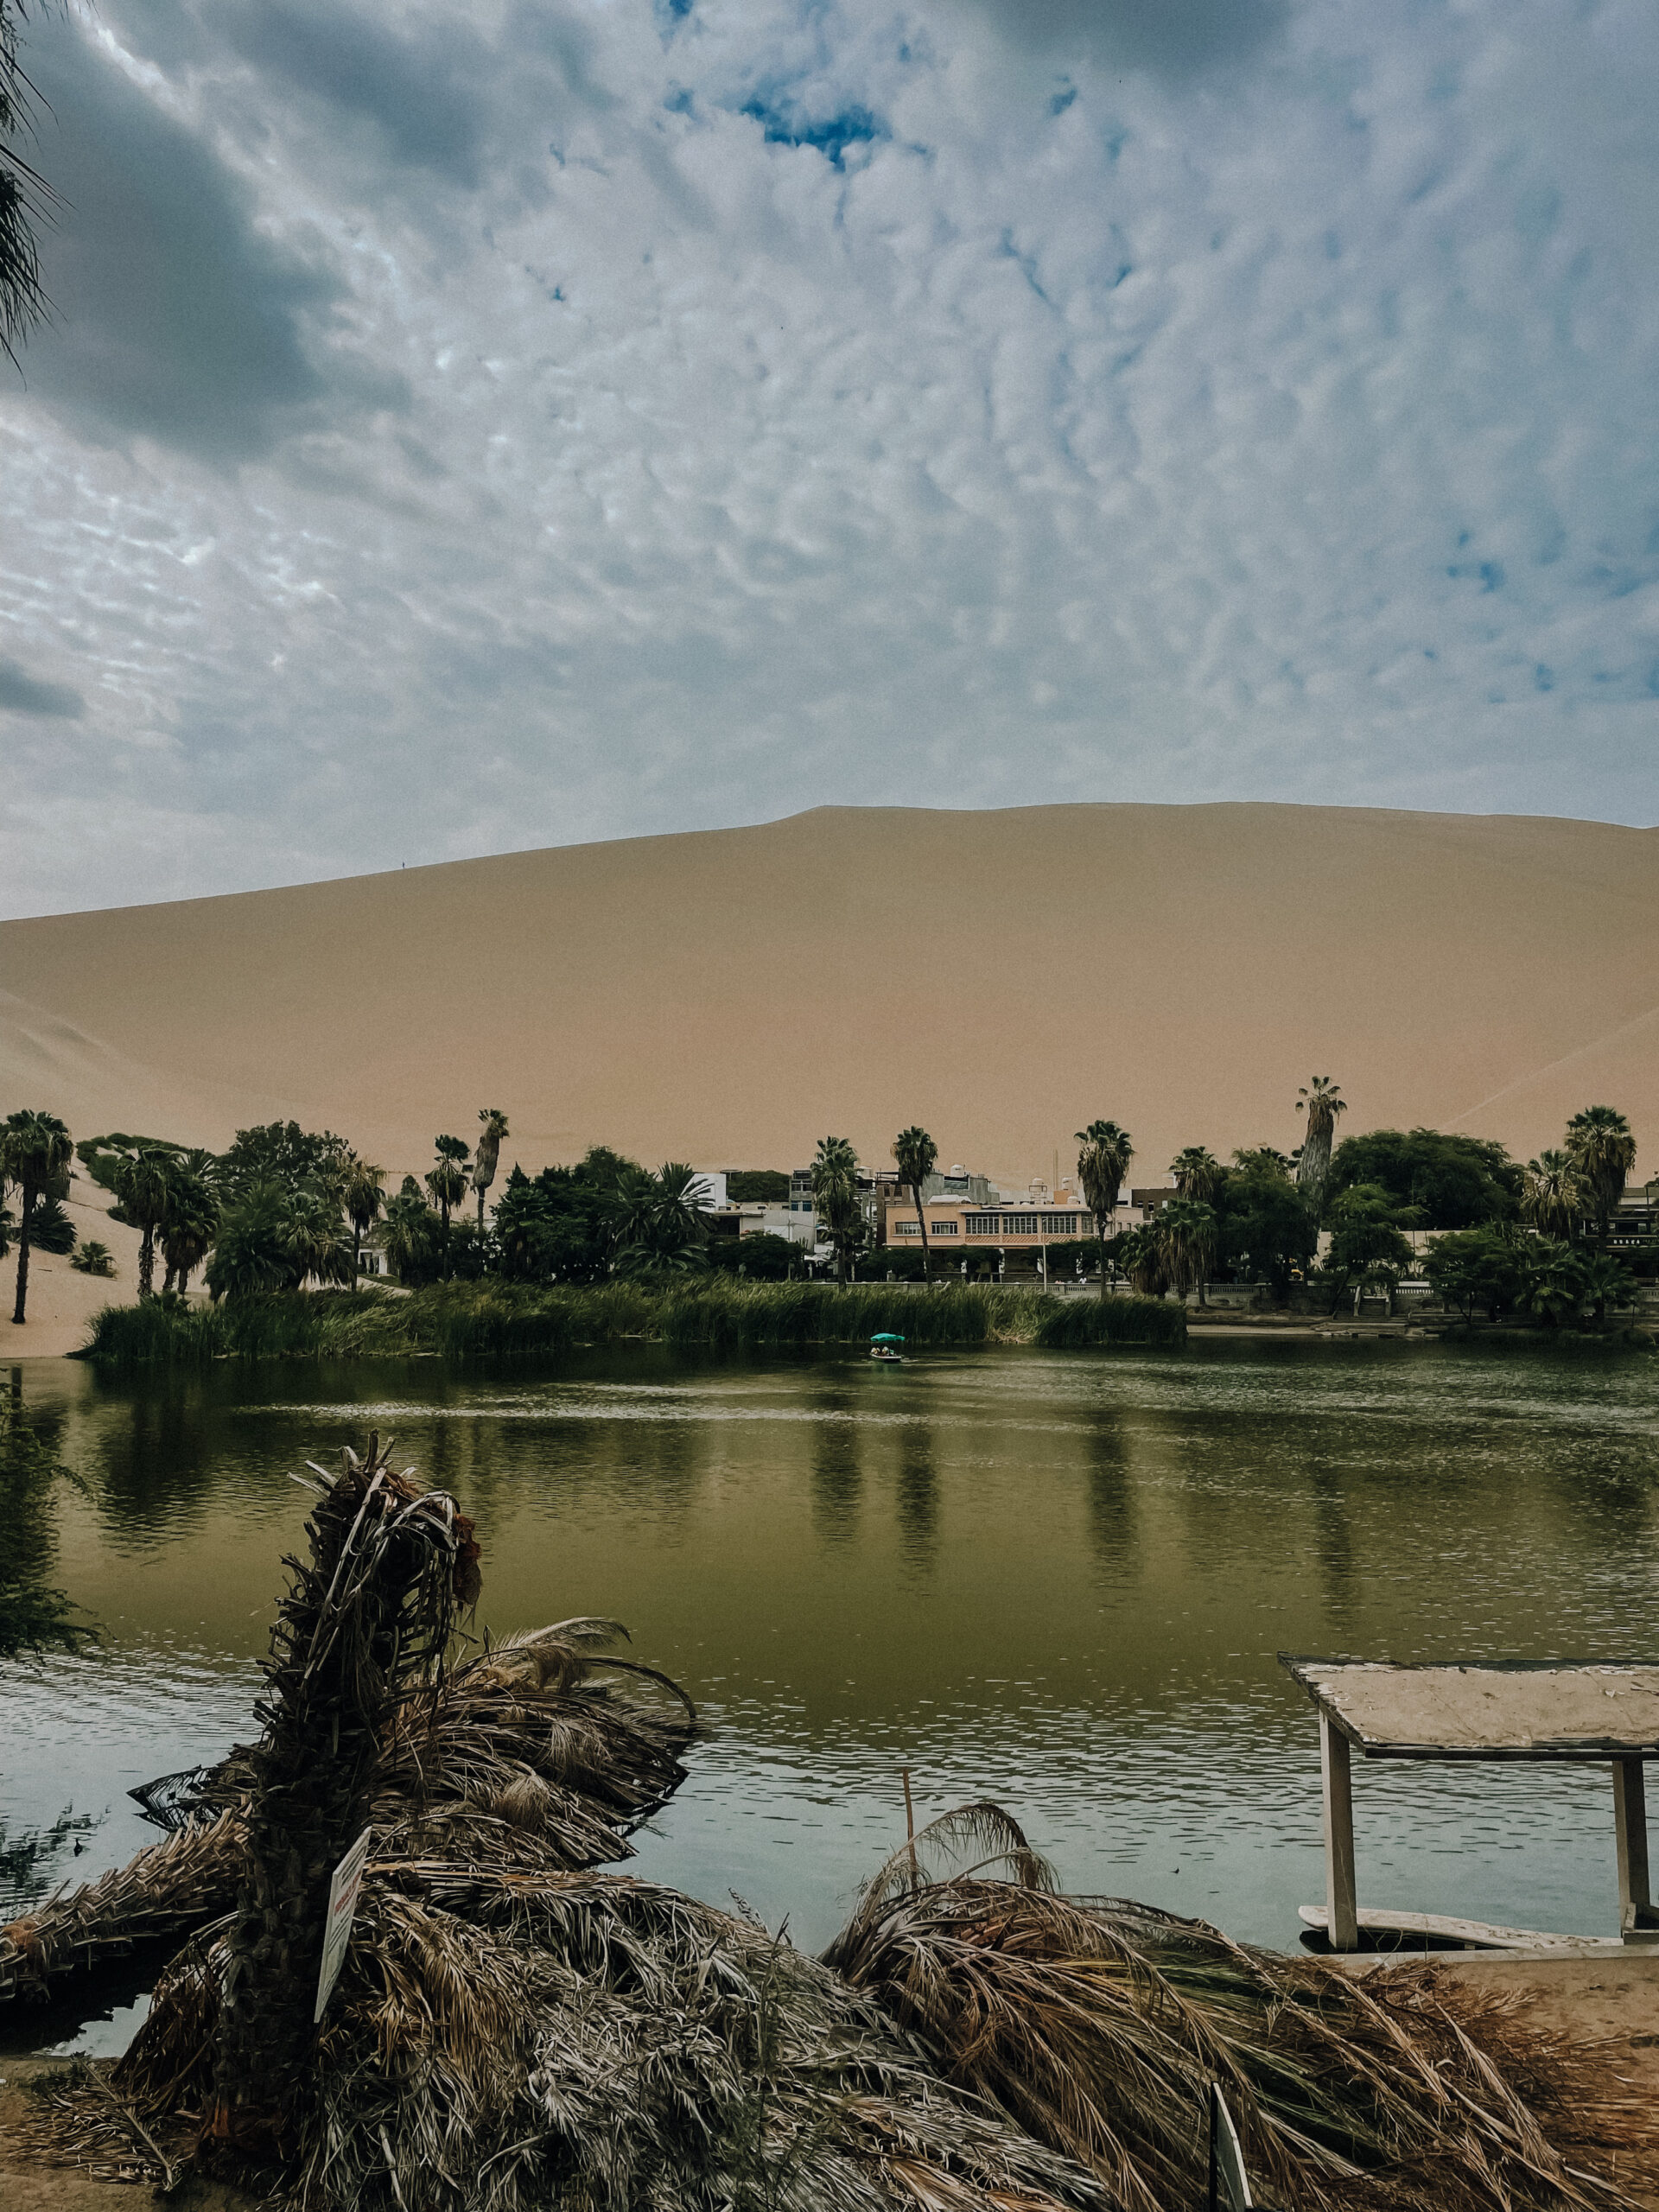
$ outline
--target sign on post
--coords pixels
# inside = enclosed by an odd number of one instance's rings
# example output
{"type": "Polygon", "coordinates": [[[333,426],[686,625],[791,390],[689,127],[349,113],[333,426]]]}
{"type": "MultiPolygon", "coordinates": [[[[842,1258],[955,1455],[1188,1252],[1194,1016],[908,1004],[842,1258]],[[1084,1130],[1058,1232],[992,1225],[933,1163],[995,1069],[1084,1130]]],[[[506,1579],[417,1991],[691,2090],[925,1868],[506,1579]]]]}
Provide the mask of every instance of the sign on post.
{"type": "Polygon", "coordinates": [[[336,1866],[331,1882],[314,2024],[320,2024],[343,1963],[373,1831],[366,1827],[336,1866]]]}
{"type": "Polygon", "coordinates": [[[1210,2190],[1209,2199],[1211,2212],[1252,2212],[1254,2202],[1243,2165],[1242,2146],[1219,2084],[1211,2084],[1210,2190]]]}

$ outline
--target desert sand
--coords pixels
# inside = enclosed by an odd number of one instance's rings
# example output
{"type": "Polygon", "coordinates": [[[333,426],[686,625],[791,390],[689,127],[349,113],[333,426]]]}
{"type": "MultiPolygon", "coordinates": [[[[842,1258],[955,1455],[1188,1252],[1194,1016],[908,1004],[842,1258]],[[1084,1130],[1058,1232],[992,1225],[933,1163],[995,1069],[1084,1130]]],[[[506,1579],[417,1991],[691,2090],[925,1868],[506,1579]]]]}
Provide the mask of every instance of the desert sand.
{"type": "Polygon", "coordinates": [[[1315,1072],[1336,1077],[1351,1104],[1344,1129],[1421,1122],[1499,1137],[1523,1157],[1557,1138],[1566,1116],[1591,1101],[1621,1106],[1644,1141],[1659,1100],[1657,831],[1583,822],[1256,804],[1062,806],[989,811],[825,809],[762,827],[574,846],[259,893],[0,924],[0,1104],[52,1108],[80,1135],[117,1128],[222,1147],[238,1125],[279,1116],[334,1128],[395,1172],[428,1165],[435,1132],[474,1132],[479,1107],[499,1104],[512,1123],[502,1166],[570,1159],[597,1140],[654,1160],[791,1167],[830,1130],[883,1162],[897,1128],[919,1120],[953,1160],[1016,1186],[1071,1165],[1072,1132],[1097,1114],[1125,1122],[1137,1142],[1136,1179],[1158,1179],[1179,1145],[1296,1144],[1296,1088],[1315,1072]]]}

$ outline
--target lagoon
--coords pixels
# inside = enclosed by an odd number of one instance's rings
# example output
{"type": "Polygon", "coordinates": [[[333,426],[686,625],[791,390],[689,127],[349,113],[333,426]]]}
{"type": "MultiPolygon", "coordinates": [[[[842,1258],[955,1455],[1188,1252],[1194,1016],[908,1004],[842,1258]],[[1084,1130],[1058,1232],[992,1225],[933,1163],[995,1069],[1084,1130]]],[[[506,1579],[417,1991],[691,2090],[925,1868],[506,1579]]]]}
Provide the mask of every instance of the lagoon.
{"type": "MultiPolygon", "coordinates": [[[[0,1821],[11,1841],[70,1811],[86,1824],[32,1866],[0,1861],[2,1917],[42,1882],[86,1878],[153,1837],[123,1793],[157,1772],[215,1758],[245,1732],[282,1554],[299,1544],[307,1494],[287,1478],[378,1427],[477,1519],[486,1579],[478,1618],[500,1632],[582,1611],[617,1615],[633,1630],[632,1651],[685,1682],[709,1724],[681,1793],[639,1842],[632,1870],[723,1902],[730,1891],[815,1948],[829,1938],[861,1880],[905,1833],[900,1768],[910,1768],[919,1819],[983,1796],[1013,1810],[1073,1890],[1136,1897],[1276,1947],[1297,1942],[1296,1905],[1322,1896],[1316,1729],[1311,1707],[1275,1662],[1278,1649],[1414,1660],[1519,1656],[1651,1660],[1659,1649],[1659,1402],[1649,1360],[1437,1344],[1330,1343],[1198,1337],[1182,1351],[937,1351],[887,1370],[841,1352],[724,1359],[630,1345],[533,1365],[251,1363],[119,1379],[69,1362],[12,1370],[43,1435],[85,1484],[59,1498],[57,1580],[102,1624],[102,1647],[0,1677],[0,1821]]],[[[1595,1934],[1616,1932],[1610,1787],[1601,1773],[1356,1764],[1355,1798],[1361,1900],[1595,1934]]],[[[121,2011],[82,2041],[118,2046],[133,2016],[121,2011]]]]}

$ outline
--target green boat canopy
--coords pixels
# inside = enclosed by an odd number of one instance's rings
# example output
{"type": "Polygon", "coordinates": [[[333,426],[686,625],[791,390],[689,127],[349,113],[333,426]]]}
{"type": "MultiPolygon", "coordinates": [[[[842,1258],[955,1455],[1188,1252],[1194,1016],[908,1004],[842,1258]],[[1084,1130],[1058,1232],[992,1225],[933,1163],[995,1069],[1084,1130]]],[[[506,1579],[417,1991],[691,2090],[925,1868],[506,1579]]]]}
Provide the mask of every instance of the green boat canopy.
{"type": "Polygon", "coordinates": [[[873,1336],[871,1341],[875,1344],[903,1344],[906,1339],[901,1335],[898,1335],[888,1332],[878,1332],[873,1336]]]}

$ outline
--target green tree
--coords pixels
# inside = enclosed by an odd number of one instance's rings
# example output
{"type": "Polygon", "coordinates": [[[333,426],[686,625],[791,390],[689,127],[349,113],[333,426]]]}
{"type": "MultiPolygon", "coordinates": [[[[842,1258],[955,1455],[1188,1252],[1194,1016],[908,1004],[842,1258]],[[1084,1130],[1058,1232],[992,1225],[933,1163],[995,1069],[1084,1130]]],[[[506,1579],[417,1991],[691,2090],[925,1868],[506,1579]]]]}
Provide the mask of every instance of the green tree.
{"type": "Polygon", "coordinates": [[[501,1142],[510,1134],[507,1116],[499,1109],[480,1109],[479,1119],[482,1125],[472,1171],[472,1183],[477,1197],[477,1219],[480,1233],[484,1228],[486,1195],[494,1181],[498,1167],[501,1142]]]}
{"type": "MultiPolygon", "coordinates": [[[[1105,1251],[1122,1188],[1135,1154],[1130,1135],[1113,1121],[1097,1118],[1075,1135],[1080,1147],[1077,1169],[1084,1201],[1095,1220],[1103,1255],[1105,1251]]],[[[1109,1295],[1108,1268],[1103,1263],[1101,1273],[1101,1297],[1109,1295]]]]}
{"type": "Polygon", "coordinates": [[[111,1217],[142,1232],[137,1283],[139,1300],[146,1300],[152,1294],[156,1236],[166,1220],[175,1180],[181,1172],[182,1153],[179,1147],[147,1146],[115,1160],[112,1180],[118,1204],[111,1217]]]}
{"type": "Polygon", "coordinates": [[[28,1419],[16,1379],[11,1392],[0,1396],[0,1514],[3,1514],[8,1542],[0,1566],[0,1661],[75,1647],[96,1635],[96,1630],[73,1619],[76,1608],[61,1591],[48,1584],[55,1546],[49,1517],[49,1498],[55,1483],[75,1478],[45,1447],[28,1419]]]}
{"type": "Polygon", "coordinates": [[[342,1192],[343,1209],[353,1226],[352,1269],[354,1281],[360,1268],[362,1240],[385,1208],[386,1172],[383,1166],[360,1160],[353,1152],[348,1162],[342,1192]]]}
{"type": "Polygon", "coordinates": [[[302,1192],[289,1205],[285,1246],[297,1288],[311,1279],[327,1285],[350,1285],[355,1274],[353,1243],[339,1208],[324,1192],[302,1192]]]}
{"type": "Polygon", "coordinates": [[[754,1204],[781,1205],[789,1198],[791,1189],[790,1176],[783,1171],[750,1170],[729,1170],[726,1178],[728,1199],[734,1205],[754,1204]]]}
{"type": "Polygon", "coordinates": [[[1586,1208],[1594,1222],[1598,1244],[1605,1250],[1611,1217],[1618,1205],[1637,1154],[1637,1145],[1625,1116],[1613,1109],[1599,1105],[1588,1107],[1573,1116],[1566,1128],[1566,1149],[1571,1156],[1586,1208]]]}
{"type": "Polygon", "coordinates": [[[447,1273],[451,1210],[463,1201],[468,1182],[467,1166],[470,1150],[463,1140],[442,1134],[435,1138],[435,1164],[424,1176],[425,1185],[441,1218],[441,1244],[444,1266],[447,1273]]]}
{"type": "Polygon", "coordinates": [[[722,1237],[710,1242],[707,1249],[711,1265],[723,1274],[742,1275],[757,1281],[780,1281],[790,1278],[798,1268],[802,1256],[800,1247],[788,1238],[760,1230],[737,1237],[722,1237]]]}
{"type": "Polygon", "coordinates": [[[414,1176],[405,1176],[398,1193],[386,1202],[385,1248],[388,1263],[402,1285],[414,1288],[439,1278],[444,1260],[442,1225],[426,1201],[414,1176]]]}
{"type": "Polygon", "coordinates": [[[855,1151],[847,1140],[829,1135],[819,1141],[811,1172],[816,1217],[835,1250],[837,1280],[843,1284],[849,1279],[852,1265],[865,1241],[866,1230],[857,1186],[859,1162],[855,1151]]]}
{"type": "Polygon", "coordinates": [[[1168,1169],[1179,1195],[1207,1205],[1214,1206],[1228,1171],[1207,1149],[1200,1146],[1188,1146],[1177,1154],[1168,1169]]]}
{"type": "Polygon", "coordinates": [[[1438,1230],[1467,1230],[1486,1222],[1516,1218],[1522,1190],[1522,1172],[1500,1143],[1419,1127],[1407,1132],[1385,1128],[1345,1138],[1332,1153],[1327,1196],[1364,1183],[1387,1188],[1398,1205],[1419,1210],[1423,1226],[1438,1230]]]}
{"type": "Polygon", "coordinates": [[[156,1230],[165,1264],[164,1291],[175,1289],[181,1294],[188,1289],[189,1274],[203,1262],[213,1245],[219,1227],[219,1206],[213,1179],[217,1164],[213,1155],[202,1151],[180,1155],[168,1178],[165,1211],[156,1230]]]}
{"type": "Polygon", "coordinates": [[[42,177],[18,150],[16,141],[30,132],[29,86],[19,54],[18,27],[25,11],[22,0],[0,0],[0,346],[14,362],[29,329],[48,313],[48,300],[41,284],[35,238],[36,226],[50,218],[54,196],[42,177]]]}
{"type": "Polygon", "coordinates": [[[902,1184],[910,1191],[915,1208],[921,1242],[922,1278],[928,1281],[931,1271],[923,1192],[923,1187],[937,1165],[938,1147],[928,1132],[914,1124],[899,1132],[892,1149],[902,1184]]]}
{"type": "Polygon", "coordinates": [[[1306,1130],[1297,1164],[1297,1181],[1316,1217],[1320,1211],[1331,1162],[1333,1134],[1337,1118],[1347,1109],[1336,1084],[1329,1077],[1315,1076],[1300,1090],[1297,1111],[1306,1115],[1306,1130]]]}
{"type": "Polygon", "coordinates": [[[698,1171],[685,1162],[667,1162],[651,1175],[638,1171],[618,1185],[612,1233],[613,1267],[620,1275],[652,1275],[699,1273],[708,1268],[707,1223],[701,1203],[705,1186],[698,1171]]]}
{"type": "Polygon", "coordinates": [[[1586,1274],[1584,1263],[1567,1242],[1541,1236],[1534,1240],[1525,1260],[1518,1301],[1522,1308],[1540,1317],[1548,1328],[1558,1328],[1578,1316],[1585,1302],[1586,1274]]]}
{"type": "Polygon", "coordinates": [[[1214,1259],[1217,1244],[1217,1220],[1214,1207],[1194,1198],[1179,1196],[1164,1205],[1152,1225],[1162,1265],[1182,1300],[1196,1281],[1200,1306],[1205,1304],[1205,1285],[1214,1259]]]}
{"type": "Polygon", "coordinates": [[[1581,1198],[1578,1172],[1573,1156],[1564,1149],[1548,1149],[1525,1164],[1520,1211],[1522,1218],[1543,1237],[1559,1241],[1568,1238],[1581,1198]]]}
{"type": "Polygon", "coordinates": [[[1634,1274],[1622,1261],[1605,1252],[1596,1251],[1580,1258],[1582,1300],[1591,1308],[1591,1317],[1598,1327],[1605,1325],[1608,1305],[1625,1306],[1634,1299],[1637,1286],[1634,1274]]]}
{"type": "Polygon", "coordinates": [[[1317,1247],[1318,1223],[1300,1190],[1290,1181],[1284,1157],[1267,1147],[1235,1153],[1236,1172],[1228,1178],[1220,1197],[1219,1257],[1240,1280],[1265,1279],[1280,1305],[1287,1300],[1294,1275],[1307,1269],[1317,1247]]]}
{"type": "Polygon", "coordinates": [[[10,1114],[0,1126],[0,1183],[14,1184],[19,1193],[16,1275],[13,1323],[25,1325],[32,1213],[47,1191],[67,1173],[73,1156],[73,1141],[60,1117],[41,1109],[21,1109],[10,1114]]]}
{"type": "Polygon", "coordinates": [[[310,1132],[291,1119],[238,1130],[232,1147],[219,1158],[218,1181],[226,1205],[233,1205],[255,1185],[273,1184],[293,1193],[303,1187],[339,1187],[350,1156],[350,1147],[333,1132],[310,1132]]]}
{"type": "Polygon", "coordinates": [[[1471,1325],[1477,1307],[1484,1308],[1491,1320],[1518,1303],[1526,1275],[1526,1250],[1531,1240],[1512,1228],[1490,1224],[1440,1236],[1429,1246],[1422,1264],[1424,1274],[1443,1303],[1462,1313],[1471,1325]]]}
{"type": "Polygon", "coordinates": [[[1399,1275],[1410,1270],[1414,1255],[1403,1228],[1412,1217],[1397,1205],[1391,1192],[1380,1185],[1358,1185],[1339,1193],[1329,1208],[1332,1235],[1325,1262],[1325,1271],[1332,1290],[1331,1312],[1334,1314],[1344,1292],[1357,1283],[1380,1279],[1387,1284],[1392,1305],[1393,1287],[1399,1275]]]}
{"type": "Polygon", "coordinates": [[[290,1194],[275,1181],[255,1184],[246,1189],[222,1217],[204,1278],[213,1300],[238,1300],[297,1287],[293,1245],[294,1202],[290,1194]]]}

